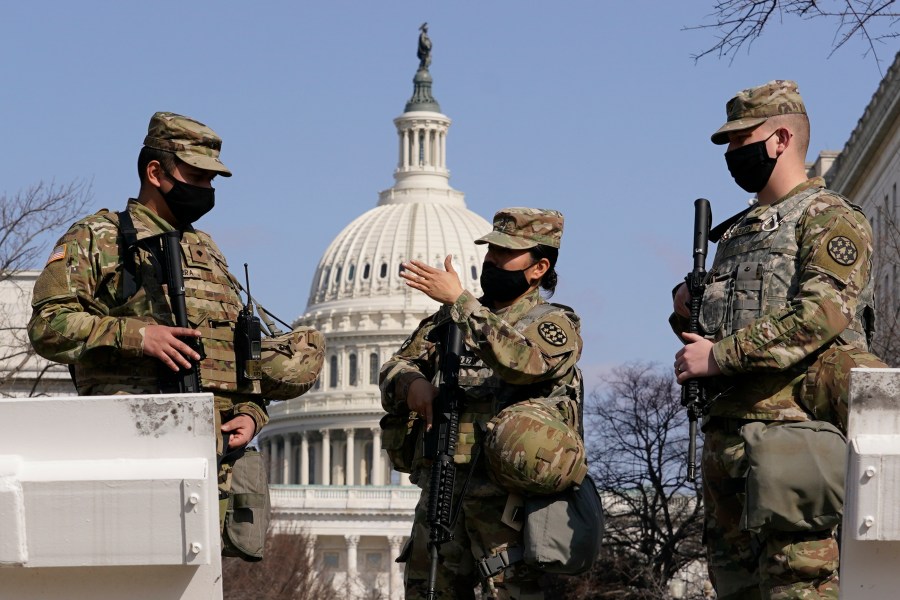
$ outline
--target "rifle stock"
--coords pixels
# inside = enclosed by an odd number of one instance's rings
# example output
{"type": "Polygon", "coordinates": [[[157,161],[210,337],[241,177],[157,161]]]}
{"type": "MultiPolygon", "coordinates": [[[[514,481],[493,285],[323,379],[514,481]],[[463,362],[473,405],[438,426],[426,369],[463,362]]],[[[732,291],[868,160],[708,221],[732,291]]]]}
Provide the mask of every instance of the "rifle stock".
{"type": "Polygon", "coordinates": [[[461,403],[458,380],[460,364],[460,355],[463,349],[462,332],[456,324],[451,322],[448,327],[447,340],[441,356],[441,377],[438,395],[435,399],[433,410],[433,422],[431,431],[426,432],[424,442],[424,455],[432,460],[428,505],[429,543],[430,565],[427,600],[436,600],[436,584],[440,545],[452,540],[452,505],[456,468],[453,459],[458,438],[461,403]]]}
{"type": "MultiPolygon", "coordinates": [[[[685,278],[690,296],[690,321],[688,331],[695,334],[700,332],[699,319],[706,274],[705,265],[708,248],[709,232],[712,218],[710,204],[707,199],[701,198],[694,201],[695,213],[693,239],[693,269],[685,278]]],[[[697,423],[705,408],[706,401],[704,389],[699,380],[695,378],[686,381],[682,387],[682,404],[687,408],[689,424],[689,444],[687,460],[687,479],[692,482],[696,479],[696,447],[697,423]]]]}

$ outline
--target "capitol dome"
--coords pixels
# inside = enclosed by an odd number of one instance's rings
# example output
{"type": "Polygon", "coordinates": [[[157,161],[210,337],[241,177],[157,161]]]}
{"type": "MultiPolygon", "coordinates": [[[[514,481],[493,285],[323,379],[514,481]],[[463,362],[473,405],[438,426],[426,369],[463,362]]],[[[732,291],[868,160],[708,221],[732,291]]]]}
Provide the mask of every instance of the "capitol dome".
{"type": "Polygon", "coordinates": [[[378,382],[380,366],[398,350],[422,319],[439,309],[439,304],[406,284],[400,273],[405,262],[415,259],[440,268],[449,253],[464,288],[480,296],[479,277],[486,248],[473,242],[491,230],[491,223],[465,207],[464,193],[450,188],[445,139],[451,122],[431,94],[432,77],[421,63],[413,82],[415,90],[403,113],[394,120],[398,133],[398,160],[392,187],[379,193],[377,205],[352,221],[327,247],[314,274],[305,311],[293,324],[313,326],[324,334],[326,342],[325,363],[314,388],[301,397],[269,405],[270,421],[258,436],[269,466],[274,532],[304,531],[325,575],[356,588],[351,597],[364,597],[366,590],[377,589],[384,597],[399,600],[403,593],[400,566],[394,561],[409,534],[420,490],[405,475],[392,471],[382,446],[380,419],[384,414],[378,382]]]}
{"type": "Polygon", "coordinates": [[[392,188],[377,206],[358,217],[335,238],[322,257],[315,274],[309,297],[306,318],[334,310],[396,309],[432,312],[437,309],[436,303],[420,292],[409,288],[400,274],[404,262],[413,259],[441,268],[445,258],[449,253],[464,288],[480,293],[479,278],[484,251],[472,241],[490,231],[491,226],[480,216],[467,209],[461,195],[453,190],[426,189],[400,195],[392,188]]]}

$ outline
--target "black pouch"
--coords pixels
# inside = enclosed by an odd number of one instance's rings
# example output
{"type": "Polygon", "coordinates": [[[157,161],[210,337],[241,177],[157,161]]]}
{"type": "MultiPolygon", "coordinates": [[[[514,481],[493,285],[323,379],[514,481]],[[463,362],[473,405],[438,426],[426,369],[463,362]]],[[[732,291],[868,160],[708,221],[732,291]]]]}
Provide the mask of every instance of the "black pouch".
{"type": "Polygon", "coordinates": [[[250,562],[262,560],[266,535],[269,525],[271,508],[266,470],[262,455],[256,448],[247,447],[232,452],[224,457],[224,462],[232,466],[232,485],[228,493],[222,535],[222,556],[237,557],[250,562]]]}

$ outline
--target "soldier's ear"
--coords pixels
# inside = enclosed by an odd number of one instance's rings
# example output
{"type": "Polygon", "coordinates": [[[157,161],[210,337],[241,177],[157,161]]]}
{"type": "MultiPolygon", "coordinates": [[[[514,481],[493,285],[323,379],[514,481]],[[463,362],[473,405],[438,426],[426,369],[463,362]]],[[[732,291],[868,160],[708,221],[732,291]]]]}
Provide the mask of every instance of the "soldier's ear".
{"type": "Polygon", "coordinates": [[[532,266],[532,274],[535,279],[535,281],[530,281],[531,285],[536,281],[539,281],[550,269],[550,261],[546,258],[542,258],[532,266]]]}
{"type": "Polygon", "coordinates": [[[155,187],[160,187],[162,179],[164,176],[164,171],[162,166],[158,160],[150,160],[146,166],[145,181],[151,184],[155,187]]]}

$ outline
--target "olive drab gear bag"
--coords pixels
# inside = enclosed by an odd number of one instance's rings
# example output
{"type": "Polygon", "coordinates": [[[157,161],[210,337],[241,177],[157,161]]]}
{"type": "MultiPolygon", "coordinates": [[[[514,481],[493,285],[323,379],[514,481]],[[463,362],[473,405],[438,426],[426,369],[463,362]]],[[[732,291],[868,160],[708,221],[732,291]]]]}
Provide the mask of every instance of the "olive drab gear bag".
{"type": "MultiPolygon", "coordinates": [[[[271,508],[266,470],[262,454],[254,447],[244,447],[229,451],[222,458],[222,462],[231,465],[231,489],[226,493],[220,492],[220,515],[222,531],[222,556],[237,557],[250,562],[262,560],[266,535],[269,525],[271,508]]],[[[227,448],[228,436],[224,435],[223,447],[227,448]]]]}
{"type": "Polygon", "coordinates": [[[835,425],[821,421],[802,421],[800,422],[748,423],[741,428],[740,434],[744,442],[748,468],[746,479],[746,499],[740,525],[743,530],[764,534],[770,531],[791,532],[828,530],[840,524],[843,511],[844,485],[847,457],[847,440],[835,425]]]}
{"type": "Polygon", "coordinates": [[[520,562],[548,573],[574,575],[587,571],[599,556],[601,548],[604,529],[604,516],[599,494],[591,477],[586,475],[581,483],[572,486],[560,493],[549,495],[538,495],[525,498],[515,495],[511,496],[503,521],[517,529],[521,528],[523,536],[523,545],[509,548],[493,556],[484,557],[477,562],[479,571],[484,578],[495,576],[508,566],[520,562]],[[513,522],[506,521],[507,511],[513,522]]]}

